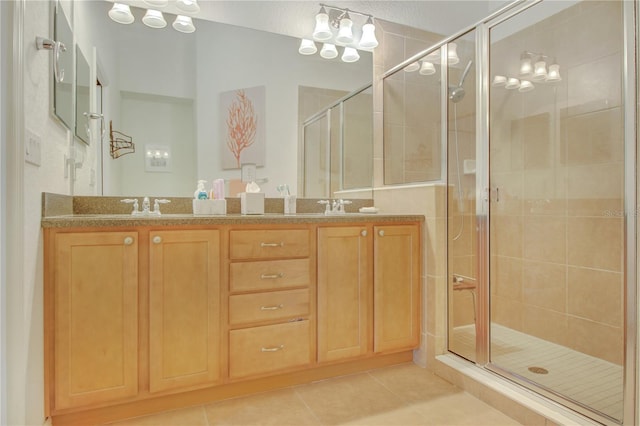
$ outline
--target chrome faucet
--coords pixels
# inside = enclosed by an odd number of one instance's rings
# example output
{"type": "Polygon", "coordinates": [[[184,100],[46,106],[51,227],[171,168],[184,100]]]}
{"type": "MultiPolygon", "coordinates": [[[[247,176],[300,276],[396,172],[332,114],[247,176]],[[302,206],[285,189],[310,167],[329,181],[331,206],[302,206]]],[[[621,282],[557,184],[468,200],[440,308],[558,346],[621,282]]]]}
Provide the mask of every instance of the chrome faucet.
{"type": "Polygon", "coordinates": [[[131,215],[135,216],[140,215],[143,213],[139,211],[139,204],[137,199],[122,199],[121,202],[124,203],[133,204],[133,209],[131,213],[131,215]]]}
{"type": "Polygon", "coordinates": [[[142,210],[139,210],[139,204],[138,199],[124,199],[120,201],[124,203],[133,204],[133,209],[130,215],[137,216],[161,216],[160,208],[160,204],[165,204],[170,202],[170,200],[164,199],[155,199],[153,211],[151,211],[150,206],[150,202],[149,197],[144,197],[142,203],[142,210]]]}
{"type": "Polygon", "coordinates": [[[142,204],[142,210],[141,214],[144,215],[149,215],[150,213],[150,204],[149,197],[144,197],[142,204]]]}
{"type": "Polygon", "coordinates": [[[352,204],[352,201],[340,199],[335,199],[331,201],[329,200],[321,200],[317,203],[325,205],[325,209],[324,214],[327,215],[338,215],[345,214],[345,205],[352,204]]]}
{"type": "Polygon", "coordinates": [[[154,201],[154,205],[153,212],[151,212],[151,214],[159,216],[161,215],[160,208],[160,204],[166,204],[171,202],[170,200],[166,199],[155,199],[154,201]]]}

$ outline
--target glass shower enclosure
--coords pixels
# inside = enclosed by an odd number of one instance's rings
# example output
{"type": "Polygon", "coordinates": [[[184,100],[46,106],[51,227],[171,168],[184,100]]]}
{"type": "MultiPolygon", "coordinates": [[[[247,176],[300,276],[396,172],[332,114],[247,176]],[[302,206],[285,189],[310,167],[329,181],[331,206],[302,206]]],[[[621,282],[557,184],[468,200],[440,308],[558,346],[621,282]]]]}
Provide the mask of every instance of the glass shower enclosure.
{"type": "Polygon", "coordinates": [[[635,101],[635,3],[615,1],[544,1],[510,6],[469,31],[446,42],[457,44],[459,64],[448,64],[447,134],[448,296],[448,350],[605,424],[630,424],[634,423],[635,339],[636,168],[635,101]]]}

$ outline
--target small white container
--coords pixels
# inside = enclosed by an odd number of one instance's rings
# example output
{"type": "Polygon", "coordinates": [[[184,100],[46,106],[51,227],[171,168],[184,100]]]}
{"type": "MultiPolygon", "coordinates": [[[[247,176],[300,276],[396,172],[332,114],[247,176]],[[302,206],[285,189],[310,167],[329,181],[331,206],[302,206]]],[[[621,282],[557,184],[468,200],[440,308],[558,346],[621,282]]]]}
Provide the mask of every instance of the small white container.
{"type": "Polygon", "coordinates": [[[226,199],[193,199],[193,215],[226,215],[226,199]]]}
{"type": "Polygon", "coordinates": [[[285,195],[283,199],[284,203],[284,214],[296,214],[296,198],[298,198],[294,195],[285,195]]]}
{"type": "Polygon", "coordinates": [[[243,192],[240,193],[241,207],[241,214],[245,215],[260,214],[264,214],[265,194],[263,193],[251,193],[243,192]]]}

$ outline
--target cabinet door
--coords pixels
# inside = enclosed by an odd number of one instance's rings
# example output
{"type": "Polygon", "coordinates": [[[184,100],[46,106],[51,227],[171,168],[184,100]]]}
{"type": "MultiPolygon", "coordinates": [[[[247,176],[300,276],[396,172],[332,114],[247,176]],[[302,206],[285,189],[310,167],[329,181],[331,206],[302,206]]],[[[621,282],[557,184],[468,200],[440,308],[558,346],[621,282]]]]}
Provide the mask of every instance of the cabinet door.
{"type": "Polygon", "coordinates": [[[369,346],[371,330],[370,323],[371,290],[370,255],[370,233],[365,226],[318,228],[318,361],[323,362],[355,357],[366,353],[369,346]]]}
{"type": "Polygon", "coordinates": [[[173,231],[151,231],[150,236],[150,330],[150,391],[155,392],[178,388],[208,384],[217,381],[220,377],[220,258],[219,230],[177,230],[173,231]]]}
{"type": "Polygon", "coordinates": [[[55,283],[54,335],[55,409],[61,409],[90,405],[135,396],[138,389],[138,236],[136,232],[101,232],[97,233],[58,233],[55,238],[54,279],[55,283]]]}
{"type": "Polygon", "coordinates": [[[419,343],[419,311],[420,277],[419,226],[411,225],[396,225],[394,226],[374,226],[374,352],[381,352],[415,348],[419,343]]]}

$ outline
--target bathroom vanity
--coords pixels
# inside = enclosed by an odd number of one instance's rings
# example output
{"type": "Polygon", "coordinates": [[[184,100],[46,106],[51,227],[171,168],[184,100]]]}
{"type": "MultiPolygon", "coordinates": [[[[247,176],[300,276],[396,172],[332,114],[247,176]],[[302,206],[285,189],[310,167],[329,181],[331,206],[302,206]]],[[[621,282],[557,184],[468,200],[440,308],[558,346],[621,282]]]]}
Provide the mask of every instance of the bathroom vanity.
{"type": "Polygon", "coordinates": [[[118,215],[69,215],[43,218],[45,273],[44,284],[46,405],[55,425],[104,422],[276,388],[411,360],[419,339],[422,216],[399,216],[347,214],[341,216],[269,214],[261,216],[222,216],[164,215],[153,219],[118,215]]]}

